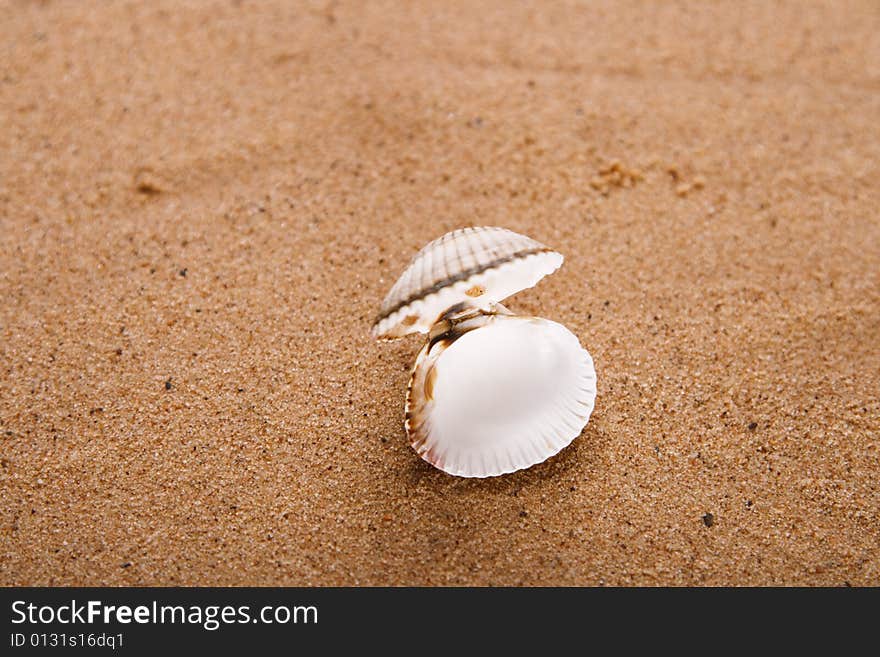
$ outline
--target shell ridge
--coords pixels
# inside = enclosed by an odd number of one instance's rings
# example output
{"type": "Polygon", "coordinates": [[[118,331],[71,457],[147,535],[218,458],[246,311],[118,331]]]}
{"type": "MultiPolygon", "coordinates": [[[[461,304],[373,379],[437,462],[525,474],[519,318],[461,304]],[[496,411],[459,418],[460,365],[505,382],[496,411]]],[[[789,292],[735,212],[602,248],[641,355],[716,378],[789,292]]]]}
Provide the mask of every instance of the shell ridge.
{"type": "Polygon", "coordinates": [[[468,230],[466,227],[458,237],[458,239],[453,240],[456,263],[459,269],[463,270],[468,268],[465,262],[465,256],[466,238],[469,234],[468,230]]]}

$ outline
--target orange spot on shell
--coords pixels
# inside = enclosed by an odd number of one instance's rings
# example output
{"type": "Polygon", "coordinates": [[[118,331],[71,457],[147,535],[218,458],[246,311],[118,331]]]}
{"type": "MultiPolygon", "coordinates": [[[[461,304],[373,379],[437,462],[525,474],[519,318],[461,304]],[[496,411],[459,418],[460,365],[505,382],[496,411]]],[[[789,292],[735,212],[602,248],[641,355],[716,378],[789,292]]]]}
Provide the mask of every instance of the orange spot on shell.
{"type": "Polygon", "coordinates": [[[401,321],[401,325],[406,326],[411,326],[418,321],[418,315],[409,315],[401,321]]]}
{"type": "Polygon", "coordinates": [[[475,285],[470,288],[465,292],[467,296],[474,297],[478,297],[483,295],[486,291],[484,287],[479,285],[475,285]]]}

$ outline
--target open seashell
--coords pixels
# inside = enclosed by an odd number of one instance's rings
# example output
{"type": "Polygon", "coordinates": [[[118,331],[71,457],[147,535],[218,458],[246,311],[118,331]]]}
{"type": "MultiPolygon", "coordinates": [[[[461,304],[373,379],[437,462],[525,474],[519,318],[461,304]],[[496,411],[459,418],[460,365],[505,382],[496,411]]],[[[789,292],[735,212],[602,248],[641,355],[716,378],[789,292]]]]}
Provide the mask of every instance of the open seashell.
{"type": "Polygon", "coordinates": [[[423,459],[449,474],[467,477],[490,477],[530,467],[558,453],[581,433],[593,410],[597,387],[592,358],[568,329],[551,320],[515,315],[499,304],[503,299],[533,285],[562,265],[562,255],[532,239],[499,227],[458,229],[430,243],[419,252],[386,297],[371,333],[378,339],[394,339],[410,333],[428,333],[428,339],[416,358],[408,388],[405,409],[405,428],[413,446],[423,459]]]}
{"type": "Polygon", "coordinates": [[[592,359],[568,328],[546,319],[469,309],[457,318],[441,319],[417,357],[407,393],[405,426],[413,447],[423,459],[449,474],[467,477],[490,477],[526,468],[546,460],[571,443],[583,430],[593,409],[596,392],[596,377],[592,359]]]}
{"type": "Polygon", "coordinates": [[[385,298],[372,330],[373,337],[380,339],[395,339],[411,333],[428,333],[439,316],[453,306],[463,303],[487,310],[494,304],[522,290],[532,287],[542,278],[558,269],[563,261],[563,256],[537,241],[506,229],[494,227],[478,227],[455,230],[430,243],[419,251],[385,298]]]}

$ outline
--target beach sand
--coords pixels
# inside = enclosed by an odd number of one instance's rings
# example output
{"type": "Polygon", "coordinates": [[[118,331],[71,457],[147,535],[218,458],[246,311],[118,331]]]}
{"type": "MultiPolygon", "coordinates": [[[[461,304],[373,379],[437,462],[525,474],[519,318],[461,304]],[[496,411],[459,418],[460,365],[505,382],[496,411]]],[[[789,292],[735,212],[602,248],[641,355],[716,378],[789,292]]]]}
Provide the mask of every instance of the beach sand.
{"type": "Polygon", "coordinates": [[[794,585],[880,585],[880,167],[880,7],[875,3],[553,3],[417,3],[157,2],[82,3],[2,1],[0,76],[0,583],[8,585],[794,585]],[[505,305],[564,323],[594,356],[600,389],[594,413],[584,433],[559,455],[527,471],[488,480],[453,479],[418,459],[403,433],[403,396],[419,339],[377,344],[368,333],[382,298],[417,249],[451,228],[497,224],[539,239],[567,256],[561,270],[505,305]]]}

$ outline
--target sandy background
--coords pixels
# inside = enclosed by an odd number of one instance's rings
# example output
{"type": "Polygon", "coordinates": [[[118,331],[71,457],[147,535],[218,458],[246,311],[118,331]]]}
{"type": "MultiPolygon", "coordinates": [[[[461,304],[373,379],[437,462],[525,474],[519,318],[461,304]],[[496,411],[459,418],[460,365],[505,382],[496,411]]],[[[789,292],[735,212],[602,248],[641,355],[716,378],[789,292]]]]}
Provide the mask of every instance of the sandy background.
{"type": "Polygon", "coordinates": [[[880,584],[880,221],[880,4],[863,3],[565,4],[379,3],[152,2],[92,3],[0,1],[0,584],[822,584],[880,584]],[[586,432],[558,457],[527,471],[484,482],[451,478],[423,463],[409,447],[402,426],[405,387],[418,339],[377,345],[368,333],[381,299],[417,248],[446,231],[466,225],[502,225],[544,241],[568,256],[562,270],[506,305],[563,322],[594,355],[601,392],[586,432]]]}

